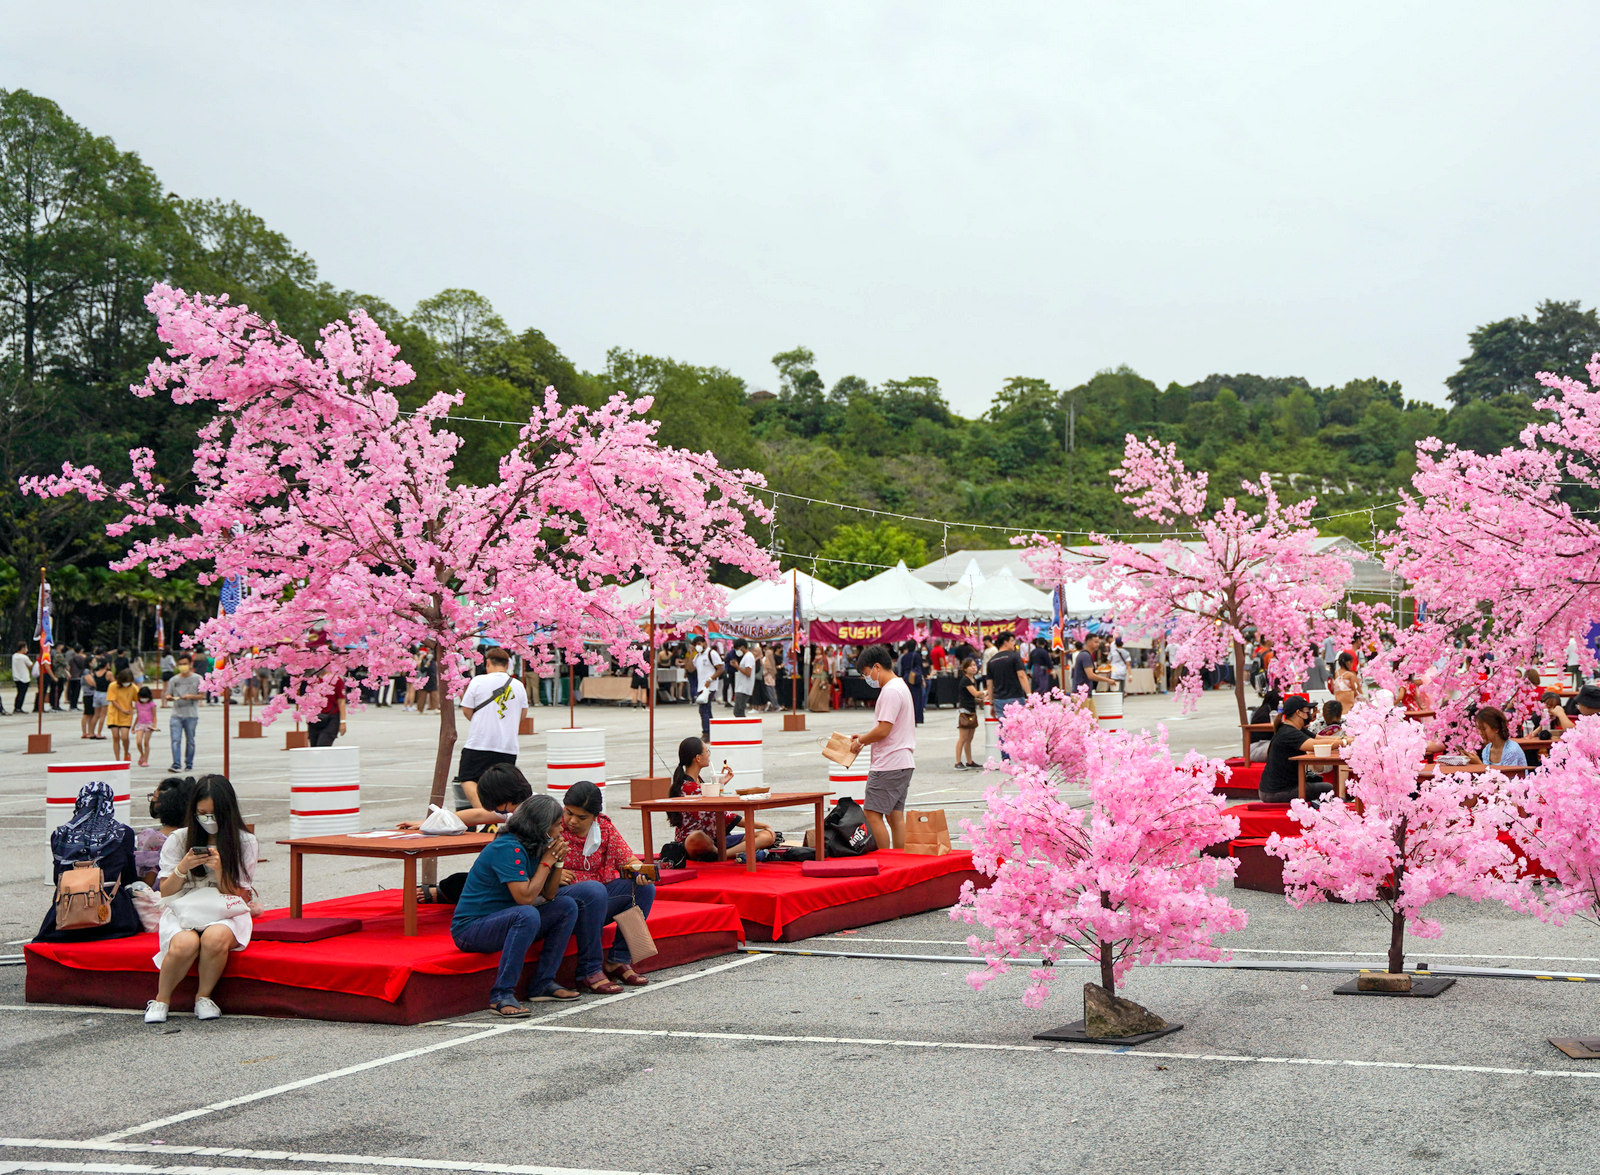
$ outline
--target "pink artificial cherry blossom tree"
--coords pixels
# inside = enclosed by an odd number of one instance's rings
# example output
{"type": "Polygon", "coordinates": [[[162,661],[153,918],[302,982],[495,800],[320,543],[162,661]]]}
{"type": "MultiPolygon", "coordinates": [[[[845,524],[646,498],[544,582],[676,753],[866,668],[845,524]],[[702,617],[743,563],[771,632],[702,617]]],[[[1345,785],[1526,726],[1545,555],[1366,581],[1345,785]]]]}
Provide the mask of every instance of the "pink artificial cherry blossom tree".
{"type": "MultiPolygon", "coordinates": [[[[1223,799],[1210,791],[1219,764],[1192,753],[1176,766],[1168,756],[1165,733],[1099,731],[1093,713],[1071,703],[1057,690],[1006,711],[1002,735],[1009,758],[1000,764],[1000,777],[986,792],[987,809],[980,823],[964,822],[977,868],[995,879],[982,891],[967,882],[952,917],[987,927],[993,939],[968,938],[970,948],[986,962],[968,981],[979,991],[1026,951],[1040,954],[1047,964],[1079,952],[1098,963],[1107,1000],[1130,967],[1185,958],[1218,960],[1227,956],[1212,943],[1215,936],[1244,927],[1247,916],[1209,889],[1232,877],[1238,862],[1201,854],[1202,849],[1238,835],[1238,819],[1223,814],[1223,799]],[[1075,808],[1065,792],[1087,790],[1088,808],[1075,808]]],[[[1049,965],[1032,970],[1024,1001],[1031,1008],[1041,1006],[1057,973],[1049,965]]]]}
{"type": "Polygon", "coordinates": [[[432,802],[442,802],[456,735],[451,689],[473,666],[480,638],[489,638],[543,669],[557,649],[582,656],[585,641],[600,643],[625,662],[638,658],[639,621],[650,601],[624,606],[613,586],[641,577],[672,588],[687,609],[718,604],[709,576],[716,562],[769,576],[774,566],[745,526],[768,515],[746,486],[762,484],[756,474],[720,468],[712,457],[657,445],[647,399],[631,402],[619,395],[599,408],[563,407],[548,389],[488,486],[455,484],[450,476],[461,440],[445,423],[461,394],[436,393],[415,413],[403,413],[393,391],[414,375],[374,321],[360,310],[324,328],[314,354],[243,306],[158,285],[146,299],[168,351],[133,394],[215,406],[193,455],[193,488],[177,495],[157,481],[150,450],[132,452],[132,480],[113,485],[92,465],[24,483],[26,492],[113,500],[124,512],[107,533],[137,536],[116,569],[145,565],[157,578],[191,570],[203,582],[247,574],[250,591],[235,613],[200,624],[191,638],[226,661],[212,684],[230,686],[260,665],[285,668],[301,686],[296,697],[281,695],[267,707],[268,720],[292,704],[309,715],[359,667],[376,677],[414,673],[412,649],[433,648],[443,701],[432,785],[432,802]]]}
{"type": "Polygon", "coordinates": [[[1395,530],[1386,536],[1386,566],[1409,582],[1425,621],[1406,631],[1395,649],[1372,664],[1379,682],[1392,688],[1408,677],[1431,679],[1441,726],[1467,732],[1471,709],[1486,702],[1505,708],[1515,723],[1536,705],[1536,693],[1519,680],[1520,672],[1546,659],[1565,664],[1568,641],[1577,640],[1584,668],[1594,668],[1586,634],[1600,612],[1600,520],[1592,508],[1600,488],[1600,357],[1588,365],[1589,384],[1543,372],[1537,378],[1552,393],[1534,404],[1543,417],[1525,427],[1516,444],[1487,456],[1427,439],[1417,445],[1417,470],[1402,503],[1395,530]]]}
{"type": "Polygon", "coordinates": [[[1546,754],[1539,767],[1514,784],[1513,837],[1559,884],[1527,908],[1542,918],[1559,924],[1575,916],[1600,924],[1600,782],[1600,717],[1584,716],[1558,740],[1546,754]]]}
{"type": "Polygon", "coordinates": [[[1323,617],[1340,600],[1352,572],[1347,559],[1312,550],[1319,533],[1309,520],[1316,499],[1282,505],[1267,475],[1241,488],[1264,501],[1261,513],[1248,513],[1231,496],[1214,512],[1207,510],[1208,473],[1188,471],[1173,445],[1127,435],[1122,465],[1110,472],[1136,516],[1193,533],[1189,542],[1175,537],[1156,543],[1134,544],[1095,534],[1092,548],[1066,548],[1039,534],[1020,541],[1032,544],[1023,557],[1036,572],[1039,587],[1082,581],[1110,603],[1109,619],[1121,629],[1167,631],[1172,662],[1185,668],[1179,691],[1190,706],[1200,686],[1199,672],[1233,660],[1239,722],[1246,722],[1244,630],[1252,625],[1276,650],[1268,676],[1279,685],[1293,683],[1305,676],[1311,644],[1330,634],[1349,637],[1349,625],[1323,617]]]}
{"type": "Polygon", "coordinates": [[[1284,860],[1285,897],[1297,908],[1333,896],[1347,902],[1378,901],[1391,926],[1387,969],[1396,975],[1403,971],[1406,929],[1426,939],[1440,936],[1442,925],[1422,912],[1429,903],[1452,894],[1472,899],[1522,901],[1516,856],[1498,837],[1513,816],[1505,777],[1498,772],[1422,774],[1427,738],[1420,724],[1408,719],[1383,690],[1370,703],[1357,703],[1343,726],[1353,740],[1343,753],[1352,776],[1347,790],[1352,803],[1324,802],[1320,808],[1295,799],[1289,813],[1305,829],[1299,837],[1269,836],[1265,851],[1284,860]]]}

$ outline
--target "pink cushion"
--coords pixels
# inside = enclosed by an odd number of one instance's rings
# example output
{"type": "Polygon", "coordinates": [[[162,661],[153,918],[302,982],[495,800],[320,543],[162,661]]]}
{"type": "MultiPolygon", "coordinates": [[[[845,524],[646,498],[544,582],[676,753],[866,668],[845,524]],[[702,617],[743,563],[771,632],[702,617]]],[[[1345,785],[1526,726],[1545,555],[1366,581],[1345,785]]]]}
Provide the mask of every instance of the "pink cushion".
{"type": "Polygon", "coordinates": [[[676,869],[663,867],[659,869],[659,875],[655,885],[663,886],[696,879],[698,875],[698,870],[690,868],[676,869]]]}
{"type": "Polygon", "coordinates": [[[878,862],[854,858],[802,862],[801,867],[802,876],[834,878],[860,876],[872,876],[880,873],[878,862]]]}
{"type": "Polygon", "coordinates": [[[256,922],[251,931],[253,938],[264,941],[311,942],[361,931],[363,924],[361,920],[353,918],[328,917],[324,918],[302,918],[273,919],[256,922]]]}

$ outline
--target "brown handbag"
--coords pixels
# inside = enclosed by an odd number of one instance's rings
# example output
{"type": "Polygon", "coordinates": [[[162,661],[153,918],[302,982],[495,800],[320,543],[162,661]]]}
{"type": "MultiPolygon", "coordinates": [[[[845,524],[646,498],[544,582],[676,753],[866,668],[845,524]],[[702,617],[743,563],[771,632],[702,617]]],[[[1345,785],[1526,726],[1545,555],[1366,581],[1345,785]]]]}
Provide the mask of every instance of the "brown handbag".
{"type": "Polygon", "coordinates": [[[647,926],[645,916],[636,903],[614,916],[616,931],[623,936],[630,954],[632,963],[636,964],[656,955],[659,951],[647,926]]]}
{"type": "Polygon", "coordinates": [[[111,917],[112,899],[120,888],[120,881],[114,884],[110,894],[106,893],[103,872],[95,861],[75,863],[59,877],[55,896],[56,924],[58,930],[76,930],[97,928],[106,925],[111,917]]]}
{"type": "Polygon", "coordinates": [[[962,710],[958,712],[958,729],[971,729],[976,728],[978,724],[976,712],[970,711],[962,710]]]}

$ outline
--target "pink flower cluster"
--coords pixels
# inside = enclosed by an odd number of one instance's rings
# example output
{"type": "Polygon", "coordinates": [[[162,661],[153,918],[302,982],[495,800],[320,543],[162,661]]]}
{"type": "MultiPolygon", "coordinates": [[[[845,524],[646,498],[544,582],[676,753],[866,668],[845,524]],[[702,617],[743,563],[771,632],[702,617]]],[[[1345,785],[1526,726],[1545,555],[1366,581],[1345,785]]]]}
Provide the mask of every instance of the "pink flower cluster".
{"type": "MultiPolygon", "coordinates": [[[[1273,642],[1275,655],[1268,674],[1279,687],[1298,681],[1306,674],[1311,646],[1330,635],[1348,641],[1350,625],[1323,617],[1341,598],[1352,572],[1347,559],[1311,549],[1319,532],[1309,520],[1316,499],[1283,506],[1266,475],[1241,487],[1264,502],[1262,513],[1246,513],[1231,496],[1213,513],[1206,513],[1208,474],[1188,471],[1172,445],[1127,435],[1122,465],[1111,474],[1138,517],[1197,533],[1182,541],[1177,537],[1156,543],[1134,544],[1094,534],[1092,548],[1066,548],[1039,534],[1020,541],[1031,545],[1025,556],[1041,587],[1081,581],[1110,602],[1109,617],[1119,630],[1166,632],[1172,663],[1187,670],[1179,686],[1186,708],[1191,708],[1200,686],[1199,671],[1225,663],[1242,650],[1246,626],[1273,642]]],[[[1243,681],[1237,691],[1243,721],[1243,681]]]]}
{"type": "Polygon", "coordinates": [[[1576,916],[1600,923],[1600,813],[1600,716],[1585,716],[1553,746],[1537,770],[1525,777],[1520,786],[1512,789],[1518,805],[1512,831],[1515,840],[1547,870],[1556,876],[1558,887],[1552,887],[1529,909],[1542,918],[1559,923],[1576,916]]]}
{"type": "MultiPolygon", "coordinates": [[[[964,822],[978,868],[995,879],[990,887],[977,891],[969,882],[951,916],[987,927],[993,939],[969,938],[969,946],[986,964],[968,978],[975,990],[1009,970],[1010,961],[1032,952],[1049,962],[1079,952],[1102,964],[1102,974],[1116,983],[1133,966],[1184,958],[1221,959],[1227,956],[1212,943],[1215,936],[1244,927],[1247,915],[1207,889],[1233,876],[1236,861],[1201,855],[1201,849],[1238,835],[1238,819],[1223,815],[1223,800],[1211,791],[1220,764],[1192,753],[1178,766],[1168,758],[1165,733],[1099,731],[1092,712],[1052,691],[1007,710],[1000,734],[1008,756],[985,795],[987,809],[980,823],[964,822]],[[1073,807],[1074,793],[1087,793],[1087,807],[1073,807]]],[[[1055,969],[1034,968],[1023,1002],[1037,1008],[1047,997],[1055,969]]]]}

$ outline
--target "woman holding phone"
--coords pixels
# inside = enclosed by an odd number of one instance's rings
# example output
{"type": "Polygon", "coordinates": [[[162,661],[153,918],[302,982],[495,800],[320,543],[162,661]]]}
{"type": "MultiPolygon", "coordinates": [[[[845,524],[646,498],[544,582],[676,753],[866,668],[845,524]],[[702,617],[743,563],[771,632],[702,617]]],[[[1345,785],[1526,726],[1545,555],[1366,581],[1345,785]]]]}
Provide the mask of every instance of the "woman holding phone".
{"type": "Polygon", "coordinates": [[[160,970],[157,998],[146,1003],[145,1023],[165,1023],[174,991],[198,958],[198,981],[194,1009],[197,1020],[217,1019],[222,1011],[210,997],[225,968],[230,951],[244,950],[251,938],[253,881],[258,858],[257,838],[245,830],[233,787],[225,777],[213,774],[200,777],[189,794],[185,824],[168,836],[162,846],[158,874],[160,892],[164,900],[158,928],[159,952],[152,958],[160,970]]]}

